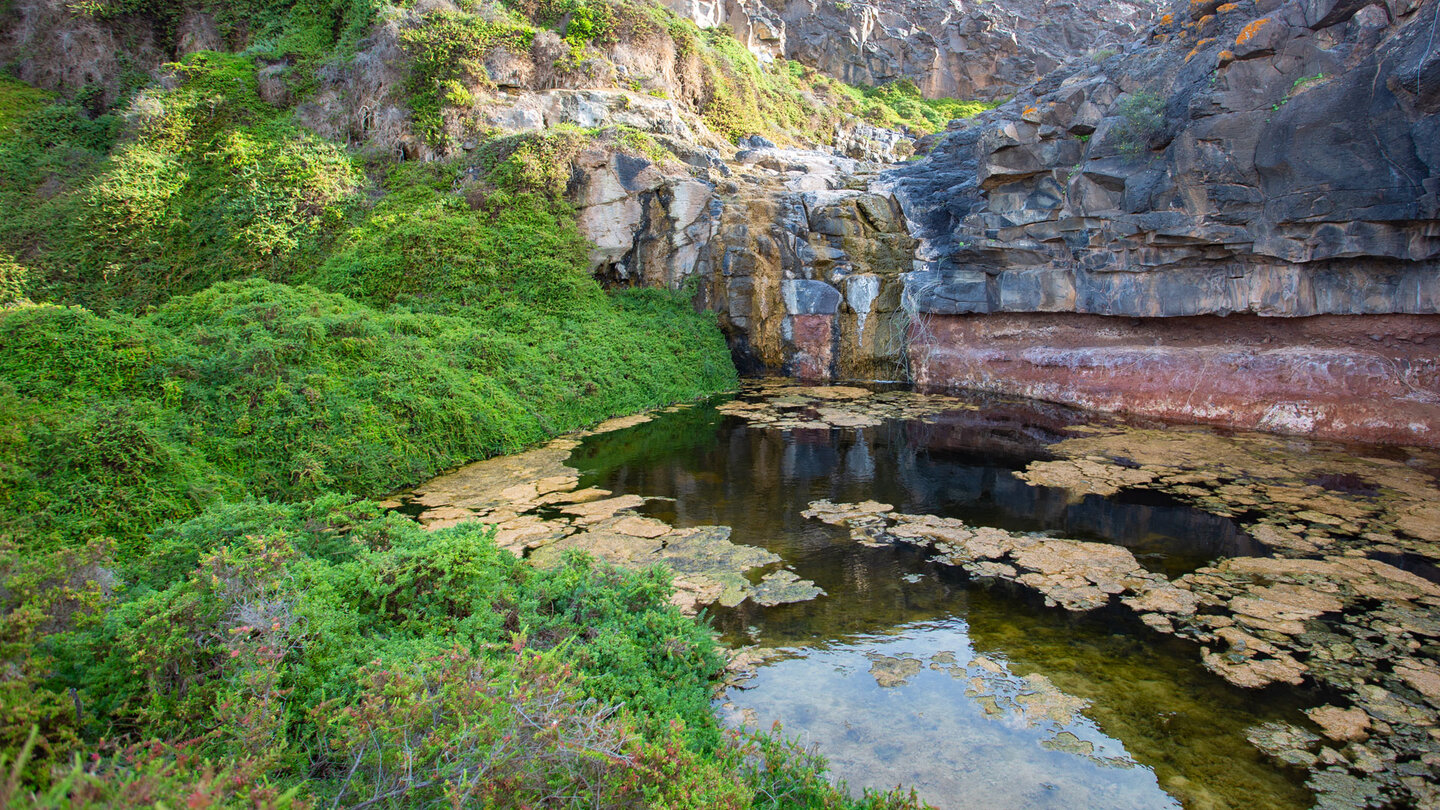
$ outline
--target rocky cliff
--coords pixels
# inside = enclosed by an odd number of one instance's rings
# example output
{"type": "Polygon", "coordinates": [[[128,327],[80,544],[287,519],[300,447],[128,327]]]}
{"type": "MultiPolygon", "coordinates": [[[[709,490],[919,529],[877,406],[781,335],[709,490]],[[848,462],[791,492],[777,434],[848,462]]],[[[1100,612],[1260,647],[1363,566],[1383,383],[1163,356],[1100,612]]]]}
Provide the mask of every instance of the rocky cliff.
{"type": "Polygon", "coordinates": [[[1000,100],[1024,88],[1078,54],[1101,56],[1138,37],[1158,15],[1158,0],[1119,0],[1103,3],[1084,3],[1067,0],[887,0],[852,2],[841,0],[664,0],[671,9],[703,26],[727,25],[760,59],[790,58],[855,84],[875,85],[910,78],[929,96],[1000,100]]]}
{"type": "Polygon", "coordinates": [[[728,176],[696,185],[693,177],[651,182],[648,213],[608,224],[609,267],[624,267],[624,281],[676,285],[689,273],[702,277],[702,301],[720,312],[740,364],[816,379],[910,379],[927,388],[976,388],[1124,412],[1338,438],[1433,444],[1440,440],[1440,202],[1440,63],[1433,44],[1437,3],[1259,2],[1185,3],[1165,13],[1143,37],[1101,60],[1077,56],[1006,104],[921,142],[926,158],[892,167],[752,143],[722,165],[728,176]]]}
{"type": "MultiPolygon", "coordinates": [[[[931,388],[972,387],[1110,410],[1340,438],[1440,444],[1440,99],[1439,0],[1200,0],[1169,5],[1131,0],[1088,6],[1036,0],[897,0],[828,4],[774,0],[671,0],[680,20],[653,6],[593,4],[590,30],[522,4],[427,2],[386,9],[354,34],[344,55],[320,60],[281,48],[259,49],[258,94],[305,126],[374,160],[486,163],[496,138],[573,127],[587,132],[588,146],[548,156],[591,244],[591,268],[610,285],[694,286],[697,304],[718,312],[740,368],[818,379],[906,379],[931,388]],[[1015,96],[996,108],[922,138],[912,100],[839,84],[827,74],[865,85],[910,77],[926,95],[1015,96]]],[[[193,8],[167,19],[79,14],[55,0],[16,0],[0,54],[22,77],[48,87],[114,97],[141,70],[168,81],[160,63],[200,48],[237,48],[249,41],[243,23],[193,8]]]]}
{"type": "Polygon", "coordinates": [[[1440,65],[1432,42],[1438,3],[1268,2],[1187,4],[1172,9],[1143,37],[1106,59],[1075,58],[1006,104],[924,141],[925,159],[891,167],[751,143],[726,164],[727,178],[695,188],[686,177],[655,197],[651,212],[610,229],[634,237],[610,259],[631,282],[676,284],[691,272],[703,278],[703,301],[721,313],[740,364],[817,379],[911,379],[928,388],[978,388],[1110,410],[1338,438],[1429,443],[1440,441],[1440,262],[1440,117],[1440,65]]]}
{"type": "Polygon", "coordinates": [[[1166,15],[1145,41],[1102,63],[1054,73],[1005,106],[943,136],[925,160],[887,175],[922,243],[918,268],[905,276],[913,375],[922,385],[979,387],[1120,410],[1339,437],[1440,442],[1440,373],[1436,349],[1440,323],[1440,56],[1434,47],[1438,2],[1188,2],[1166,15]]]}

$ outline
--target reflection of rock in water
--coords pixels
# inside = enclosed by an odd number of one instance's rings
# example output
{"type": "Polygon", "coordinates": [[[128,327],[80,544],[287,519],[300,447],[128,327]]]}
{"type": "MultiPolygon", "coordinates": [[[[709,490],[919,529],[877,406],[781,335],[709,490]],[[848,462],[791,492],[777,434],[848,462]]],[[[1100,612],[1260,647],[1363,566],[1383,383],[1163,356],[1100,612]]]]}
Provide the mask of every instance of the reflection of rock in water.
{"type": "Polygon", "coordinates": [[[869,638],[768,663],[742,691],[731,691],[723,708],[732,723],[764,726],[777,719],[803,742],[817,741],[835,771],[854,786],[914,785],[924,799],[942,808],[972,807],[1003,808],[1058,807],[1150,808],[1178,806],[1159,788],[1155,775],[1128,756],[1123,745],[1081,714],[1088,701],[1064,693],[1042,674],[1023,676],[1012,673],[1003,659],[976,654],[960,622],[900,627],[898,636],[869,638]]]}
{"type": "MultiPolygon", "coordinates": [[[[647,499],[631,494],[616,496],[609,490],[595,487],[579,488],[580,474],[564,462],[578,443],[574,438],[561,438],[529,451],[482,461],[434,479],[410,495],[407,502],[426,528],[437,529],[467,521],[482,521],[496,525],[496,544],[541,566],[556,565],[567,551],[577,550],[622,567],[641,568],[662,564],[675,573],[673,603],[691,613],[710,603],[733,607],[748,599],[765,606],[812,599],[825,592],[787,570],[770,571],[753,584],[747,573],[782,561],[778,555],[755,546],[730,542],[731,529],[725,526],[674,527],[661,521],[633,514],[647,499]]],[[[649,422],[654,417],[644,414],[610,420],[583,435],[593,436],[619,431],[649,422]]]]}
{"type": "MultiPolygon", "coordinates": [[[[645,504],[645,512],[674,526],[727,525],[735,543],[764,546],[795,569],[775,580],[809,579],[833,597],[765,609],[754,600],[716,615],[726,632],[761,644],[810,643],[970,609],[982,593],[962,575],[928,560],[956,563],[1013,601],[1027,588],[1071,609],[1095,609],[1138,657],[1177,637],[1193,643],[1168,649],[1192,662],[1197,684],[1208,670],[1237,685],[1323,684],[1325,696],[1288,691],[1289,714],[1262,719],[1299,728],[1302,707],[1327,736],[1317,742],[1284,747],[1283,761],[1303,763],[1324,802],[1372,795],[1401,803],[1430,801],[1440,777],[1440,673],[1440,589],[1435,583],[1440,502],[1435,496],[1440,453],[1403,450],[1357,459],[1341,448],[1269,436],[1221,435],[1194,428],[1139,429],[1111,421],[1085,426],[1063,409],[1011,407],[999,414],[967,402],[851,388],[831,392],[780,385],[772,402],[760,388],[729,409],[735,418],[695,420],[705,440],[665,437],[666,418],[625,435],[592,438],[575,455],[598,473],[584,481],[615,492],[674,497],[645,504]],[[836,526],[800,516],[823,501],[836,526]],[[652,429],[678,452],[641,437],[652,429]]],[[[1080,655],[1095,638],[1067,637],[1028,660],[1021,671],[1050,678],[1057,692],[1095,701],[1095,715],[1136,742],[1145,762],[1166,764],[1162,785],[1194,804],[1233,805],[1257,790],[1282,805],[1304,802],[1261,764],[1241,729],[1261,723],[1239,708],[1281,700],[1281,692],[1231,694],[1213,707],[1199,700],[1180,712],[1164,672],[1122,678],[1114,658],[1080,655]],[[1229,734],[1224,762],[1246,761],[1244,778],[1217,771],[1204,761],[1222,724],[1229,734]]],[[[879,657],[856,664],[872,691],[893,697],[924,688],[930,675],[965,672],[964,687],[981,674],[954,660],[870,649],[879,657]]],[[[980,684],[970,702],[976,719],[1024,724],[1027,714],[1014,697],[980,684]]],[[[1056,757],[1084,746],[1055,732],[1047,737],[1056,757]]],[[[1021,636],[1006,636],[1002,654],[1036,646],[1021,636]]],[[[1043,714],[1047,689],[1026,697],[1043,714]]],[[[877,747],[886,735],[883,724],[869,739],[877,747]]]]}
{"type": "MultiPolygon", "coordinates": [[[[1312,786],[1330,794],[1339,774],[1357,768],[1365,774],[1358,789],[1404,801],[1420,800],[1435,793],[1430,771],[1440,765],[1440,739],[1428,732],[1440,719],[1440,675],[1433,639],[1440,638],[1440,585],[1382,562],[1358,556],[1332,556],[1324,559],[1232,558],[1172,581],[1141,569],[1130,552],[1117,546],[1008,532],[990,527],[973,527],[953,519],[900,513],[881,503],[837,504],[820,499],[804,515],[850,528],[857,541],[869,544],[902,542],[934,548],[939,562],[961,566],[975,576],[1004,579],[1041,592],[1048,602],[1073,610],[1093,610],[1119,596],[1150,628],[1200,642],[1204,666],[1239,687],[1256,688],[1279,682],[1298,686],[1312,679],[1342,693],[1385,727],[1386,735],[1366,747],[1355,741],[1344,751],[1312,751],[1320,738],[1266,729],[1251,734],[1252,741],[1287,764],[1313,769],[1312,786]],[[1418,768],[1428,775],[1412,784],[1418,768]]],[[[1331,711],[1314,715],[1349,736],[1360,719],[1331,711]]]]}
{"type": "Polygon", "coordinates": [[[1409,554],[1440,563],[1440,503],[1436,499],[1436,479],[1426,471],[1440,463],[1440,452],[1417,449],[1394,451],[1402,457],[1357,456],[1347,448],[1262,434],[1221,435],[1198,428],[1137,429],[1113,424],[1055,444],[1048,449],[1059,458],[1032,462],[1020,476],[1032,484],[1066,489],[1077,498],[1089,494],[1108,496],[1126,487],[1167,493],[1219,516],[1239,516],[1253,535],[1282,556],[1302,556],[1351,548],[1367,552],[1409,554]]]}

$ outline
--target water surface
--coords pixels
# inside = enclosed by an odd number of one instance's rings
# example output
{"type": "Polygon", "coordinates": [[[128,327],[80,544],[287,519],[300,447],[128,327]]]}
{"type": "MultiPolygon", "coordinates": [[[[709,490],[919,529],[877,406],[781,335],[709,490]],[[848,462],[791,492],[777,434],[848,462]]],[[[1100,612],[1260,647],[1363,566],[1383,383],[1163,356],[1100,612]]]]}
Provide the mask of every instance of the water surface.
{"type": "Polygon", "coordinates": [[[759,426],[715,411],[716,400],[630,429],[587,438],[567,462],[582,471],[581,484],[652,498],[641,510],[676,526],[727,525],[734,542],[761,546],[781,556],[783,565],[827,591],[813,601],[763,608],[750,603],[709,613],[726,642],[781,650],[750,682],[726,695],[724,710],[736,721],[767,727],[775,721],[828,757],[836,774],[854,786],[911,786],[938,807],[1303,807],[1311,804],[1300,773],[1266,760],[1245,738],[1245,729],[1268,720],[1304,722],[1298,709],[1315,701],[1293,689],[1240,690],[1200,667],[1194,645],[1149,632],[1130,612],[1116,608],[1070,614],[1017,586],[969,580],[962,571],[930,562],[926,551],[905,547],[870,548],[855,543],[847,530],[801,516],[811,501],[882,501],[902,512],[954,517],[978,525],[1113,543],[1128,547],[1147,568],[1174,578],[1221,557],[1266,554],[1235,522],[1155,492],[1077,497],[1064,490],[1031,485],[1015,476],[1085,416],[1062,408],[988,400],[925,420],[892,419],[868,427],[784,430],[759,426]]]}

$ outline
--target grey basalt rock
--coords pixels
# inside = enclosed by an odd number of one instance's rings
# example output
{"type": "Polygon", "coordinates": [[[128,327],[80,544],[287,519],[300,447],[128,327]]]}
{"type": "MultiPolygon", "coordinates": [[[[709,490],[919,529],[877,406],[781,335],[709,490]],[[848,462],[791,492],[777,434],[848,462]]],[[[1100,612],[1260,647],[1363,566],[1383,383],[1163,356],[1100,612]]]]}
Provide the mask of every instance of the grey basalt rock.
{"type": "Polygon", "coordinates": [[[663,0],[672,10],[704,27],[726,24],[760,59],[790,58],[853,84],[874,85],[909,78],[928,96],[997,100],[1022,89],[1071,58],[1099,55],[1135,38],[1158,14],[1159,0],[1114,0],[1101,4],[1066,0],[860,0],[841,3],[812,0],[663,0]]]}
{"type": "Polygon", "coordinates": [[[932,144],[924,160],[891,169],[884,180],[900,200],[930,270],[907,275],[907,301],[928,313],[1061,311],[1137,317],[1246,313],[1295,317],[1326,314],[1440,314],[1440,60],[1430,38],[1440,3],[1359,4],[1350,0],[1247,0],[1237,3],[1177,3],[1144,42],[1100,64],[1070,63],[1001,107],[962,123],[932,144]]]}
{"type": "Polygon", "coordinates": [[[822,281],[808,280],[785,280],[781,282],[781,290],[787,313],[793,315],[833,315],[838,311],[842,298],[838,289],[822,281]]]}

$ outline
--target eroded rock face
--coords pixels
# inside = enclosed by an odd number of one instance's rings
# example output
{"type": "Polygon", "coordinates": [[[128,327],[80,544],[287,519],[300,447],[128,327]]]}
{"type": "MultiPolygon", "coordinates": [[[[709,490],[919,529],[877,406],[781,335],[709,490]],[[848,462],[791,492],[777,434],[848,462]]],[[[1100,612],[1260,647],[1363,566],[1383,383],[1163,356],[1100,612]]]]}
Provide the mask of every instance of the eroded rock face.
{"type": "MultiPolygon", "coordinates": [[[[1315,436],[1430,445],[1440,442],[1440,160],[1437,103],[1423,78],[1440,69],[1427,45],[1434,4],[1348,5],[1263,1],[1177,5],[1123,55],[1066,63],[1009,103],[936,139],[926,160],[880,171],[861,163],[767,148],[745,149],[729,165],[736,174],[716,183],[708,233],[702,238],[661,229],[643,239],[678,258],[649,258],[645,283],[673,283],[689,267],[707,279],[703,303],[719,311],[742,369],[778,371],[807,379],[912,379],[928,389],[974,388],[1118,411],[1315,436]]],[[[660,208],[646,222],[686,222],[660,208]]]]}
{"type": "Polygon", "coordinates": [[[1440,68],[1429,38],[1437,10],[1435,3],[1257,2],[1176,4],[1143,42],[1099,64],[1066,65],[1014,99],[937,139],[927,159],[886,174],[921,244],[917,270],[904,276],[904,307],[911,313],[910,356],[915,380],[926,386],[979,388],[1114,410],[1334,437],[1435,444],[1440,387],[1435,360],[1440,321],[1440,91],[1424,78],[1440,68]]]}
{"type": "Polygon", "coordinates": [[[814,0],[664,0],[671,9],[704,27],[727,24],[760,59],[790,58],[854,84],[877,85],[904,78],[914,81],[927,96],[995,100],[1022,89],[1073,57],[1089,55],[1134,39],[1158,14],[1160,3],[1149,0],[1121,0],[1104,4],[1038,0],[929,0],[861,0],[855,3],[814,0]]]}
{"type": "Polygon", "coordinates": [[[910,334],[909,350],[915,379],[927,386],[991,390],[1112,411],[1342,439],[1432,445],[1440,441],[1440,318],[1429,316],[1322,316],[1299,319],[1263,318],[1253,316],[1125,319],[1064,313],[936,315],[918,319],[910,334]]]}
{"type": "Polygon", "coordinates": [[[1426,52],[1433,5],[1397,10],[1394,22],[1380,5],[1320,29],[1305,22],[1306,3],[1244,2],[1155,28],[1148,43],[1100,65],[1055,73],[1001,108],[940,139],[927,161],[895,170],[891,179],[921,238],[927,266],[907,280],[918,310],[938,314],[1052,311],[1142,318],[1242,313],[1289,317],[1334,314],[1433,314],[1440,310],[1436,272],[1440,238],[1440,123],[1409,73],[1436,57],[1426,52]]]}
{"type": "Polygon", "coordinates": [[[591,255],[593,272],[610,284],[679,288],[692,276],[699,276],[699,302],[718,312],[738,364],[744,371],[777,370],[807,380],[904,378],[906,317],[900,306],[901,274],[912,269],[915,245],[893,196],[870,190],[878,165],[826,152],[747,145],[730,160],[675,144],[675,154],[688,157],[660,164],[602,147],[588,150],[575,161],[570,196],[579,209],[581,230],[596,245],[591,255]]]}

